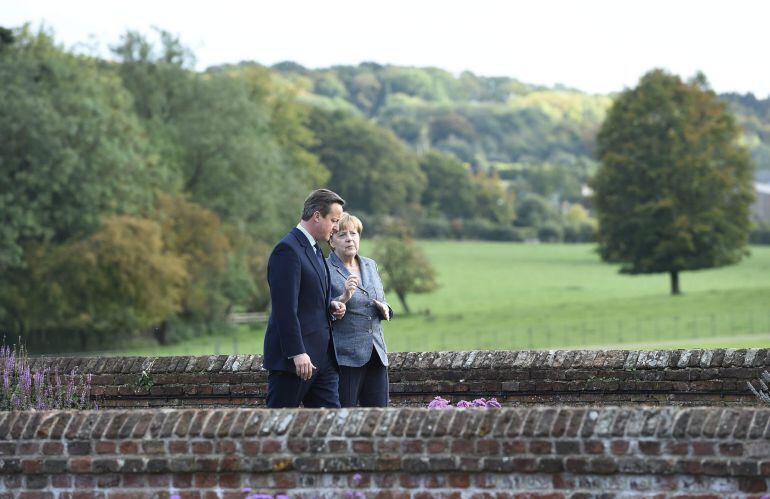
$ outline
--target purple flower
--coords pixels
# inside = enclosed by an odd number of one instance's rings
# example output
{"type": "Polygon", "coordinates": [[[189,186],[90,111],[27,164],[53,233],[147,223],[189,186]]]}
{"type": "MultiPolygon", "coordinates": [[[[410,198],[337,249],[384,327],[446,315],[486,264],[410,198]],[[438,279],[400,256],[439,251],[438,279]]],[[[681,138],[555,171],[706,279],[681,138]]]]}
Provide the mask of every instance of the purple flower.
{"type": "Polygon", "coordinates": [[[362,475],[359,473],[355,473],[352,478],[353,482],[358,482],[362,479],[362,475]]]}
{"type": "Polygon", "coordinates": [[[502,407],[500,403],[495,399],[497,398],[492,398],[487,401],[487,407],[490,408],[500,408],[502,407]]]}
{"type": "Polygon", "coordinates": [[[443,398],[439,396],[436,396],[430,403],[428,406],[429,409],[440,409],[447,408],[449,405],[449,400],[443,398]]]}
{"type": "Polygon", "coordinates": [[[459,408],[467,408],[472,406],[471,403],[468,402],[464,400],[461,400],[455,405],[459,408]]]}
{"type": "Polygon", "coordinates": [[[486,399],[482,398],[478,398],[480,399],[475,399],[471,404],[472,407],[486,407],[487,403],[486,399]]]}

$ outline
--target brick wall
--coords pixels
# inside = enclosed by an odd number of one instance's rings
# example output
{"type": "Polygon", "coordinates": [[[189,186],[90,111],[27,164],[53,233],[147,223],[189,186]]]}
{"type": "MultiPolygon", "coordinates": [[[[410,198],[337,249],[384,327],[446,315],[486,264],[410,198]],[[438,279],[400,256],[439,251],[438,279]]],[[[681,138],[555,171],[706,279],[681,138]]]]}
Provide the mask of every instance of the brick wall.
{"type": "MultiPolygon", "coordinates": [[[[757,403],[746,383],[757,379],[762,370],[770,369],[770,349],[717,349],[713,350],[606,351],[592,350],[390,353],[390,389],[392,404],[396,406],[425,406],[436,394],[452,400],[496,397],[506,405],[554,403],[565,404],[614,404],[743,405],[757,403]]],[[[36,367],[56,368],[63,373],[75,368],[94,374],[94,395],[101,398],[101,407],[179,407],[264,406],[266,373],[261,367],[261,355],[238,355],[233,356],[173,357],[58,358],[44,357],[34,359],[36,367]]]]}
{"type": "Polygon", "coordinates": [[[670,497],[760,497],[770,491],[770,408],[658,407],[638,406],[568,407],[527,406],[498,409],[419,409],[407,408],[332,410],[201,409],[162,409],[16,412],[0,413],[0,497],[246,497],[257,493],[286,494],[290,497],[453,497],[670,497]]]}

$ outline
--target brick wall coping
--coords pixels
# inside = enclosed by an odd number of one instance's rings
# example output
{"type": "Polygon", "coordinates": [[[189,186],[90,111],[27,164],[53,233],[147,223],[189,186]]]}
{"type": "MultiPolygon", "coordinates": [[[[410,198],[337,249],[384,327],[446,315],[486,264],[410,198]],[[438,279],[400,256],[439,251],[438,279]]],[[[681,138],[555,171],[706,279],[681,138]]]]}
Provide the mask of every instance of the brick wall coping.
{"type": "MultiPolygon", "coordinates": [[[[537,350],[503,351],[415,352],[397,352],[388,354],[391,371],[412,370],[484,369],[514,368],[521,369],[543,368],[582,369],[647,370],[700,368],[753,368],[770,367],[770,348],[748,349],[635,350],[537,350]]],[[[41,356],[32,359],[33,367],[57,369],[61,372],[68,372],[75,368],[95,374],[138,374],[144,371],[151,374],[170,373],[217,373],[262,371],[262,356],[257,354],[235,355],[140,357],[72,357],[41,356]]]]}
{"type": "Polygon", "coordinates": [[[472,408],[429,409],[404,407],[337,409],[252,409],[238,408],[210,409],[206,408],[184,409],[95,410],[13,411],[0,413],[0,442],[13,443],[20,440],[61,441],[112,439],[137,439],[150,440],[176,438],[331,438],[452,437],[473,438],[506,437],[575,439],[606,438],[654,438],[728,440],[764,440],[765,458],[770,460],[770,407],[754,408],[619,406],[601,406],[596,408],[528,406],[494,409],[472,408]]]}

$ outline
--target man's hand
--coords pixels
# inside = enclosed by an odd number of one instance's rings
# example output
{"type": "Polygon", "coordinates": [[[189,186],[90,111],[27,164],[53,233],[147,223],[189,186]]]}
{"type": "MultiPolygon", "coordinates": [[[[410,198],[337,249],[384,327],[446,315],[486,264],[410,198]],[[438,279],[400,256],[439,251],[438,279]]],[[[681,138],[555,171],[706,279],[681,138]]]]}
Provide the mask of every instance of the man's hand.
{"type": "Polygon", "coordinates": [[[390,320],[390,311],[388,306],[382,302],[375,300],[373,300],[373,301],[379,310],[383,318],[388,321],[390,320]]]}
{"type": "Polygon", "coordinates": [[[346,305],[339,301],[333,300],[330,304],[330,310],[332,315],[338,320],[343,318],[345,314],[346,310],[346,305]]]}
{"type": "Polygon", "coordinates": [[[308,380],[312,377],[313,371],[316,367],[312,363],[310,358],[308,354],[304,353],[293,357],[293,359],[296,369],[296,373],[298,377],[303,380],[308,380]]]}

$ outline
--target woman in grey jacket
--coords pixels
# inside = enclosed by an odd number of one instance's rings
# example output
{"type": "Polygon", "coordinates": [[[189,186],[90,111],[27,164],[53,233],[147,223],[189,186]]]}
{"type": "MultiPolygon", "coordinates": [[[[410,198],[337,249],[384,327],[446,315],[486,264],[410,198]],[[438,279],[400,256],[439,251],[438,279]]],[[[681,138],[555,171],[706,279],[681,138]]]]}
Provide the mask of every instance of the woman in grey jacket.
{"type": "Polygon", "coordinates": [[[333,339],[340,368],[339,385],[339,395],[341,407],[385,407],[388,403],[388,362],[386,346],[384,341],[381,320],[390,320],[393,312],[385,300],[383,286],[374,260],[358,255],[362,224],[358,218],[344,212],[339,222],[339,230],[331,235],[330,244],[333,250],[327,259],[331,276],[331,298],[346,303],[346,315],[333,323],[333,339]]]}

